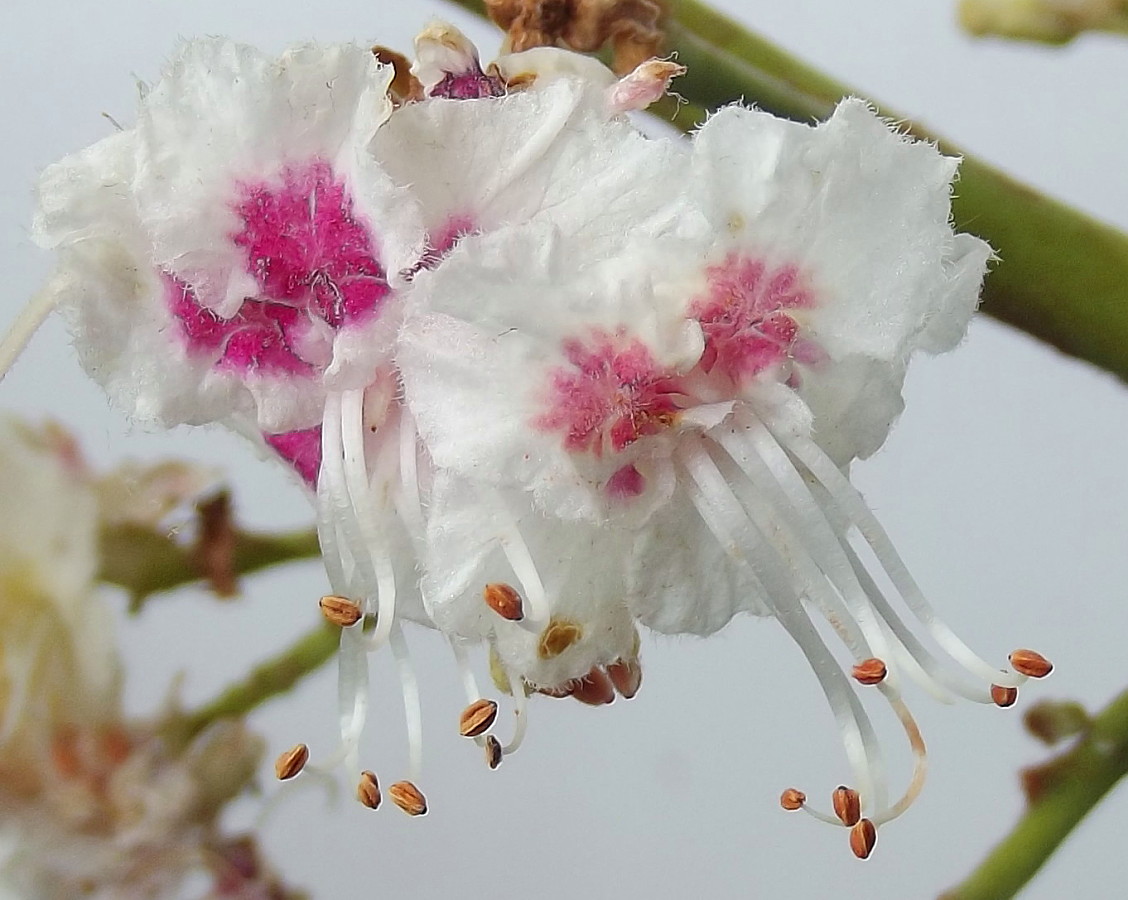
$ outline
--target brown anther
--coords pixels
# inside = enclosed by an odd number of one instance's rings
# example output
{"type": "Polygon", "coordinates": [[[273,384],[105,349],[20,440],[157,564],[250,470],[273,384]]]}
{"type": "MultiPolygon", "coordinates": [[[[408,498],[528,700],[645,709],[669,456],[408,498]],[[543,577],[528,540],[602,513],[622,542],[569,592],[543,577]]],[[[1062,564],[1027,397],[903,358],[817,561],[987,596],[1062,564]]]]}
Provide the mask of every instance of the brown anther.
{"type": "Polygon", "coordinates": [[[497,703],[491,700],[479,699],[466,707],[461,713],[459,723],[459,733],[465,737],[476,737],[487,731],[492,725],[497,717],[498,709],[497,703]]]}
{"type": "Polygon", "coordinates": [[[864,685],[875,685],[883,682],[887,674],[887,667],[881,659],[874,657],[861,661],[853,667],[852,674],[855,680],[864,685]]]}
{"type": "Polygon", "coordinates": [[[524,618],[523,601],[518,592],[510,585],[503,583],[490,583],[485,586],[483,593],[484,600],[488,607],[503,618],[510,621],[520,621],[524,618]]]}
{"type": "Polygon", "coordinates": [[[863,818],[852,827],[849,839],[851,850],[858,859],[867,859],[875,848],[877,834],[876,829],[872,821],[867,818],[863,818]]]}
{"type": "Polygon", "coordinates": [[[504,754],[500,743],[497,738],[492,735],[487,735],[485,745],[485,756],[487,764],[491,770],[496,768],[501,764],[504,754]]]}
{"type": "Polygon", "coordinates": [[[624,699],[632,699],[637,693],[640,688],[642,679],[642,670],[638,659],[627,660],[621,659],[607,666],[606,672],[615,688],[624,699]]]}
{"type": "Polygon", "coordinates": [[[552,619],[541,634],[537,650],[539,658],[546,660],[554,658],[558,656],[582,638],[584,629],[578,624],[564,619],[552,619]]]}
{"type": "Polygon", "coordinates": [[[992,684],[990,690],[990,694],[993,701],[996,705],[1002,708],[1006,708],[1012,706],[1016,702],[1018,695],[1018,689],[1013,687],[1004,687],[996,684],[992,684]]]}
{"type": "Polygon", "coordinates": [[[780,804],[784,810],[795,811],[800,809],[806,803],[806,795],[802,792],[793,788],[788,788],[782,792],[780,799],[780,804]]]}
{"type": "Polygon", "coordinates": [[[832,793],[832,803],[833,809],[838,818],[847,826],[855,826],[861,818],[860,796],[856,790],[841,785],[832,793]]]}
{"type": "Polygon", "coordinates": [[[414,816],[424,815],[427,811],[427,805],[425,797],[413,783],[407,780],[394,783],[389,787],[388,792],[393,802],[401,809],[409,815],[414,816]]]}
{"type": "Polygon", "coordinates": [[[305,766],[309,758],[309,747],[303,743],[299,743],[278,756],[275,762],[275,769],[276,777],[280,780],[288,780],[299,774],[305,766]]]}
{"type": "Polygon", "coordinates": [[[572,693],[573,697],[583,703],[594,706],[610,704],[614,701],[616,695],[613,683],[606,673],[598,667],[593,667],[588,674],[574,682],[572,693]]]}
{"type": "Polygon", "coordinates": [[[360,606],[355,602],[344,597],[332,595],[326,595],[320,599],[319,606],[323,615],[331,624],[341,627],[348,627],[353,625],[361,619],[362,613],[360,606]]]}
{"type": "Polygon", "coordinates": [[[393,66],[394,77],[389,87],[389,93],[397,107],[407,102],[421,100],[424,96],[423,86],[415,76],[410,72],[411,62],[405,56],[391,49],[378,45],[370,49],[379,62],[393,66]]]}
{"type": "Polygon", "coordinates": [[[1010,654],[1009,660],[1014,670],[1022,675],[1033,678],[1043,678],[1052,672],[1053,668],[1052,663],[1039,653],[1028,649],[1019,649],[1010,654]]]}
{"type": "Polygon", "coordinates": [[[366,807],[373,810],[378,808],[382,799],[376,775],[372,771],[366,770],[361,772],[356,791],[356,795],[359,802],[366,807]]]}

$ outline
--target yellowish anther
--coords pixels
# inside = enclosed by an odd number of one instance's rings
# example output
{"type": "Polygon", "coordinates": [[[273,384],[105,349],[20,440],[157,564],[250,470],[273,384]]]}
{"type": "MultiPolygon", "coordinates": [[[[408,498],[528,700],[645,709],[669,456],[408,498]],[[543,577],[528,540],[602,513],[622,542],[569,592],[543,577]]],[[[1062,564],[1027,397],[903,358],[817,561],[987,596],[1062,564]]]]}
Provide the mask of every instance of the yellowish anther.
{"type": "Polygon", "coordinates": [[[322,596],[319,602],[319,606],[323,615],[330,623],[340,627],[350,627],[360,620],[362,616],[362,611],[359,605],[348,598],[332,595],[322,596]]]}
{"type": "Polygon", "coordinates": [[[849,840],[851,849],[855,856],[860,859],[867,859],[875,848],[877,834],[876,828],[870,819],[861,819],[852,827],[849,840]]]}
{"type": "Polygon", "coordinates": [[[1009,660],[1015,671],[1022,675],[1032,678],[1042,678],[1050,674],[1053,669],[1052,663],[1043,656],[1035,651],[1027,649],[1019,649],[1010,654],[1009,660]]]}
{"type": "Polygon", "coordinates": [[[459,732],[464,737],[477,737],[487,731],[495,721],[498,710],[497,703],[491,700],[479,699],[466,707],[460,715],[459,732]]]}
{"type": "Polygon", "coordinates": [[[381,795],[376,776],[373,772],[366,770],[361,773],[357,786],[356,795],[359,802],[369,809],[377,809],[381,802],[381,795]]]}
{"type": "Polygon", "coordinates": [[[542,660],[554,659],[583,638],[583,628],[578,624],[564,619],[552,619],[541,634],[538,646],[538,655],[542,660]]]}
{"type": "Polygon", "coordinates": [[[1006,687],[992,684],[990,690],[990,694],[993,701],[996,705],[1002,708],[1006,708],[1012,706],[1017,701],[1018,693],[1017,688],[1011,687],[1006,687]]]}
{"type": "Polygon", "coordinates": [[[512,686],[506,670],[500,658],[495,649],[491,645],[488,655],[489,674],[494,684],[501,693],[509,696],[513,696],[512,686]]]}
{"type": "Polygon", "coordinates": [[[275,769],[276,777],[280,780],[288,780],[299,774],[305,766],[309,758],[309,748],[304,743],[300,743],[279,755],[275,762],[275,769]]]}
{"type": "Polygon", "coordinates": [[[421,816],[427,812],[427,805],[425,797],[413,783],[405,780],[393,784],[388,788],[389,795],[394,803],[407,814],[413,816],[421,816]]]}
{"type": "Polygon", "coordinates": [[[782,792],[780,799],[780,804],[783,809],[790,811],[800,810],[806,801],[806,795],[802,792],[793,788],[788,788],[782,792]]]}
{"type": "Polygon", "coordinates": [[[845,786],[839,786],[832,794],[832,805],[836,816],[847,826],[855,826],[861,818],[860,798],[857,791],[845,786]]]}

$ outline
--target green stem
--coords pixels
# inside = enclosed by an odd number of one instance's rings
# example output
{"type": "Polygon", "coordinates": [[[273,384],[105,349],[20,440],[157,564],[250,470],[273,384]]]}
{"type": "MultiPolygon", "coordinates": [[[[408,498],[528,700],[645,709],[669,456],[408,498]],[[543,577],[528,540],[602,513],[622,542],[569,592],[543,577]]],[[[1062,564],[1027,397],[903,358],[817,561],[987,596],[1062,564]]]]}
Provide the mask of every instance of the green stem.
{"type": "MultiPolygon", "coordinates": [[[[101,569],[98,580],[125,588],[131,596],[131,609],[137,610],[149,595],[198,581],[203,577],[193,558],[192,549],[179,544],[165,533],[136,525],[117,525],[105,529],[101,536],[101,569]]],[[[321,554],[314,531],[304,530],[280,534],[235,533],[232,564],[236,574],[248,574],[276,564],[315,557],[321,554]]]]}
{"type": "Polygon", "coordinates": [[[1034,795],[1029,807],[1013,830],[962,884],[945,894],[940,900],[1005,900],[1014,896],[1034,875],[1075,827],[1128,771],[1128,691],[1124,691],[1094,718],[1089,731],[1073,748],[1041,767],[1027,772],[1024,780],[1028,793],[1034,795]]]}
{"type": "MultiPolygon", "coordinates": [[[[989,240],[1001,258],[985,284],[983,311],[1065,351],[1128,379],[1128,236],[1028,187],[940,139],[943,151],[964,157],[952,210],[957,226],[989,240]]],[[[755,33],[697,0],[675,0],[668,46],[690,70],[674,87],[694,104],[711,109],[744,98],[776,114],[801,121],[826,117],[841,98],[861,94],[802,62],[755,33]]],[[[451,0],[470,11],[485,15],[481,0],[451,0]]],[[[937,141],[937,137],[910,122],[906,128],[919,137],[937,141]]],[[[885,107],[882,114],[903,121],[896,112],[885,107]]],[[[683,113],[680,125],[691,123],[694,117],[683,113]]]]}
{"type": "Polygon", "coordinates": [[[339,643],[340,629],[325,625],[315,628],[281,653],[253,669],[243,681],[229,687],[211,701],[191,713],[175,716],[169,723],[167,734],[171,742],[179,746],[184,746],[211,724],[221,719],[240,718],[275,696],[289,690],[302,678],[314,672],[334,656],[339,643]]]}

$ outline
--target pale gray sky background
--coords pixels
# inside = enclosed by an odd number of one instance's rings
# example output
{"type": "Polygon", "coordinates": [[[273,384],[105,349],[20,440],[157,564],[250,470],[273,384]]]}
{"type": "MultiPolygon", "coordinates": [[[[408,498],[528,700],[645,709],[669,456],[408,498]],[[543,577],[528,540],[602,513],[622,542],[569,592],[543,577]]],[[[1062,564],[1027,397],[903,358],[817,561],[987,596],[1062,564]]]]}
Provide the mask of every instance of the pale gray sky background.
{"type": "MultiPolygon", "coordinates": [[[[374,814],[349,801],[334,810],[312,794],[298,795],[265,828],[267,850],[290,881],[330,900],[373,897],[614,898],[930,898],[960,878],[1011,825],[1021,806],[1015,772],[1045,754],[1020,728],[1020,710],[938,706],[925,696],[912,697],[932,753],[932,774],[922,799],[903,819],[882,830],[875,857],[862,864],[850,855],[843,832],[777,808],[778,791],[792,783],[820,796],[848,775],[835,728],[802,656],[775,622],[742,620],[712,639],[645,639],[643,692],[633,701],[595,710],[545,699],[534,701],[527,746],[494,773],[453,729],[461,698],[448,652],[433,636],[412,633],[425,701],[427,818],[411,821],[390,806],[374,814]]],[[[979,320],[963,346],[942,359],[918,361],[908,380],[907,411],[884,450],[855,474],[918,579],[953,626],[985,654],[1001,658],[1017,645],[1039,648],[1059,666],[1051,680],[1024,690],[1022,700],[1073,696],[1096,708],[1128,683],[1128,592],[1124,564],[1128,532],[1128,392],[1115,381],[987,320],[979,320]]],[[[793,0],[783,3],[727,0],[718,4],[823,68],[1035,185],[1127,229],[1128,42],[1094,36],[1063,50],[969,41],[957,32],[949,0],[793,0]]],[[[274,50],[301,39],[376,41],[408,51],[413,34],[434,13],[468,25],[489,58],[497,34],[437,2],[210,0],[205,2],[6,0],[0,19],[0,268],[5,274],[0,316],[6,323],[39,285],[51,262],[28,241],[32,184],[42,166],[109,133],[103,111],[128,124],[134,107],[134,77],[153,78],[178,36],[225,34],[274,50]]],[[[324,576],[310,563],[249,581],[246,600],[225,605],[192,593],[168,597],[122,628],[133,711],[153,710],[174,673],[184,670],[186,699],[199,701],[313,624],[324,576]]],[[[226,466],[243,520],[265,526],[309,522],[307,502],[280,470],[256,461],[242,443],[220,431],[141,434],[80,373],[61,326],[51,323],[0,389],[0,408],[66,421],[96,461],[180,455],[226,466]]],[[[1123,842],[1128,823],[1128,791],[1113,797],[1083,826],[1023,897],[1122,897],[1128,868],[1123,842]]],[[[274,753],[300,739],[324,752],[334,740],[334,677],[328,670],[256,717],[274,753]]],[[[387,659],[376,665],[376,707],[367,754],[388,783],[405,764],[398,693],[387,659]]],[[[234,810],[233,822],[250,820],[254,806],[234,810]]]]}

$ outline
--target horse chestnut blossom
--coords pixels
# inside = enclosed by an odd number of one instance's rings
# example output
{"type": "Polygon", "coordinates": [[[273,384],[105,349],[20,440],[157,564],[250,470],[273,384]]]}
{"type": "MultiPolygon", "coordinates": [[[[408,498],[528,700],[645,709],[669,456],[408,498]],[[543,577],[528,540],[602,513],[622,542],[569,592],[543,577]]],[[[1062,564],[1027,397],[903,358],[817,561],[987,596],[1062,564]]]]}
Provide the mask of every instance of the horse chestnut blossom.
{"type": "MultiPolygon", "coordinates": [[[[342,744],[315,772],[343,763],[356,772],[367,704],[368,654],[390,644],[404,696],[412,771],[387,792],[407,813],[421,814],[421,711],[402,620],[441,630],[458,660],[469,702],[459,730],[482,746],[492,767],[521,743],[531,691],[602,704],[640,689],[639,624],[662,633],[712,634],[738,613],[776,616],[808,656],[841,725],[869,829],[907,808],[921,783],[923,746],[898,690],[902,670],[937,694],[999,700],[1033,670],[1029,652],[1008,672],[978,660],[934,616],[846,473],[851,461],[876,451],[900,409],[904,370],[914,351],[939,352],[958,343],[973,312],[990,248],[949,227],[949,191],[957,162],[900,136],[857,100],[843,103],[829,121],[812,129],[734,105],[714,115],[690,140],[644,137],[626,115],[660,98],[679,66],[651,60],[621,79],[588,57],[546,47],[504,56],[483,68],[476,49],[452,27],[434,22],[418,36],[415,66],[383,48],[297,46],[277,59],[222,39],[187,42],[142,100],[137,124],[48,169],[41,180],[37,238],[61,254],[46,299],[70,315],[86,369],[137,419],[162,424],[225,422],[286,462],[312,495],[329,584],[321,610],[342,628],[339,688],[342,744]],[[811,623],[805,602],[824,613],[854,657],[856,678],[879,690],[900,717],[921,765],[901,800],[889,801],[876,737],[856,692],[811,623]],[[485,646],[495,683],[514,697],[515,733],[504,745],[491,733],[498,705],[480,694],[467,651],[485,646]],[[920,621],[914,632],[893,606],[898,600],[920,621]]],[[[380,803],[377,777],[365,770],[357,794],[367,806],[380,803]]],[[[305,753],[279,760],[287,777],[303,768],[305,753]]]]}

